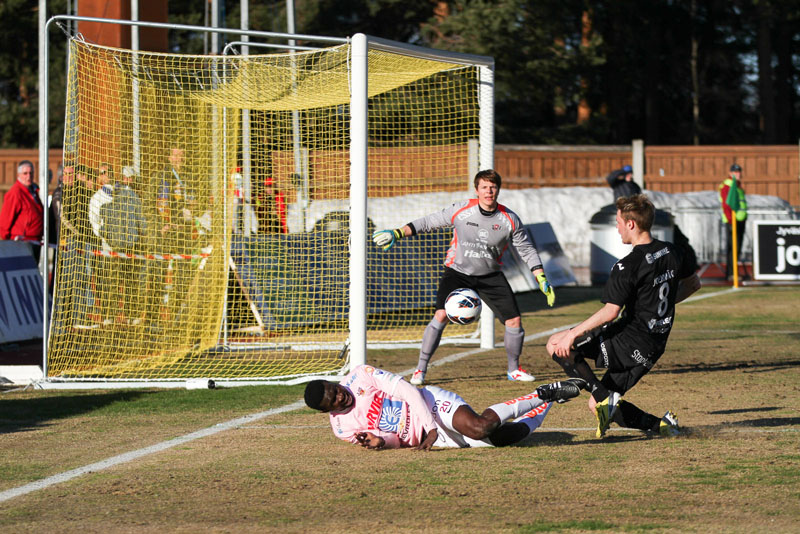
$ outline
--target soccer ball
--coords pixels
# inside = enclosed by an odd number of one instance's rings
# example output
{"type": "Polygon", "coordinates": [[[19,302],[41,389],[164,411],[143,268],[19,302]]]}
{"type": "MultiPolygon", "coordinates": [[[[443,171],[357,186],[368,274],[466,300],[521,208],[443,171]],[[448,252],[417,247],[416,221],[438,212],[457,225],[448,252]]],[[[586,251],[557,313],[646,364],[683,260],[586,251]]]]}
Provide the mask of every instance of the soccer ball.
{"type": "Polygon", "coordinates": [[[446,299],[444,308],[448,318],[453,323],[465,325],[474,322],[480,315],[482,307],[481,301],[478,295],[474,290],[467,288],[459,288],[450,293],[446,299]]]}

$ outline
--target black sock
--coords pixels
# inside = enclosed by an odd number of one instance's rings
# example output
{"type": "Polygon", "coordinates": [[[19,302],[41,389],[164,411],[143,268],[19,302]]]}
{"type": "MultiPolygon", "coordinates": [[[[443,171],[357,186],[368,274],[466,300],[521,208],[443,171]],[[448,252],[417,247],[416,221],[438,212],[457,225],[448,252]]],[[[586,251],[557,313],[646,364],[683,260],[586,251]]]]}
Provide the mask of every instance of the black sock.
{"type": "Polygon", "coordinates": [[[529,435],[531,432],[530,428],[524,423],[520,422],[508,422],[501,425],[487,437],[494,446],[499,447],[511,445],[520,441],[529,435]]]}
{"type": "Polygon", "coordinates": [[[617,414],[621,414],[621,423],[615,415],[615,421],[623,427],[634,428],[644,431],[649,431],[655,429],[660,422],[660,419],[642,410],[632,403],[625,400],[618,405],[617,414]]]}
{"type": "Polygon", "coordinates": [[[557,362],[565,371],[568,376],[575,378],[580,378],[586,381],[589,387],[589,390],[596,402],[600,402],[609,396],[608,389],[598,380],[584,359],[576,360],[576,353],[572,352],[569,358],[561,358],[555,355],[552,355],[553,360],[557,362]]]}

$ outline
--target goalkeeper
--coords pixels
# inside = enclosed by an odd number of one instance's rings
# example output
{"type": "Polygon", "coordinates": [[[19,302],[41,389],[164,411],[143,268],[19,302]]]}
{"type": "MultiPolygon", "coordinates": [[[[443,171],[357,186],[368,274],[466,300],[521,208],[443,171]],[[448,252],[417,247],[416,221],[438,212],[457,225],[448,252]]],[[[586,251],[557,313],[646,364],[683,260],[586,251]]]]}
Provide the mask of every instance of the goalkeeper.
{"type": "Polygon", "coordinates": [[[548,306],[553,306],[555,299],[554,290],[547,281],[539,255],[516,213],[497,202],[501,186],[501,177],[495,170],[482,170],[475,175],[474,182],[477,198],[465,200],[411,222],[399,229],[375,231],[373,241],[387,251],[400,239],[450,225],[454,228],[453,237],[445,258],[445,269],[438,286],[434,316],[424,331],[418,364],[410,382],[415,385],[424,385],[429,361],[438,346],[448,320],[444,308],[445,299],[454,289],[467,288],[474,289],[505,326],[504,344],[508,361],[507,379],[518,381],[532,381],[536,378],[520,367],[519,360],[523,344],[524,334],[517,302],[507,280],[501,271],[500,260],[509,243],[513,246],[531,270],[547,300],[548,306]]]}
{"type": "Polygon", "coordinates": [[[329,413],[332,430],[338,438],[370,449],[401,448],[413,447],[420,450],[429,450],[432,446],[461,448],[510,445],[519,442],[540,426],[553,401],[563,402],[577,396],[586,385],[584,381],[576,378],[540,386],[535,392],[491,406],[479,415],[457,394],[434,386],[418,389],[410,385],[398,375],[368,365],[358,365],[338,383],[322,380],[313,380],[307,384],[304,396],[307,407],[329,413]]]}

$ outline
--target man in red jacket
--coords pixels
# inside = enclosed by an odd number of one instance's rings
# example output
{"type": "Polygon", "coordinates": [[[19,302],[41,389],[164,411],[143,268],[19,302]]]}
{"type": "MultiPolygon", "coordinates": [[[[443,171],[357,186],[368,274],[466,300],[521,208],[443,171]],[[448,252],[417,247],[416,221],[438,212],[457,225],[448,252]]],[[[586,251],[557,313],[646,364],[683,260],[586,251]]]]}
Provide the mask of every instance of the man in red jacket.
{"type": "Polygon", "coordinates": [[[0,213],[0,239],[7,240],[20,240],[29,242],[32,247],[34,257],[38,263],[43,233],[43,206],[37,194],[38,189],[33,181],[34,167],[30,161],[24,160],[18,165],[17,174],[17,180],[5,196],[0,213]]]}

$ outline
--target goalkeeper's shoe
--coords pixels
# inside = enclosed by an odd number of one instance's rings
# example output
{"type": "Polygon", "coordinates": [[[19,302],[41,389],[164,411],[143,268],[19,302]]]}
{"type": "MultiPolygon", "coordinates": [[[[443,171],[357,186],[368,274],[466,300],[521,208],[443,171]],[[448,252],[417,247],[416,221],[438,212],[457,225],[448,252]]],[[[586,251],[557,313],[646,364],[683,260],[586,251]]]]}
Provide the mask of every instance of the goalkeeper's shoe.
{"type": "Polygon", "coordinates": [[[535,380],[534,376],[530,374],[520,367],[513,371],[509,371],[507,374],[508,380],[515,381],[531,382],[535,380]]]}
{"type": "Polygon", "coordinates": [[[671,411],[667,411],[665,415],[662,418],[659,427],[659,432],[662,437],[673,437],[678,435],[682,432],[679,427],[676,415],[671,411]]]}
{"type": "Polygon", "coordinates": [[[605,399],[601,402],[596,404],[595,409],[598,425],[596,433],[596,438],[602,438],[605,434],[609,427],[618,405],[621,400],[621,396],[619,393],[613,392],[609,392],[609,397],[605,399]]]}
{"type": "Polygon", "coordinates": [[[583,379],[577,378],[571,378],[567,380],[542,385],[536,388],[536,392],[540,400],[547,402],[552,402],[563,403],[580,395],[580,389],[587,389],[587,383],[583,379]]]}
{"type": "Polygon", "coordinates": [[[425,378],[426,372],[419,369],[416,369],[412,375],[410,382],[412,385],[419,386],[425,384],[425,378]]]}

